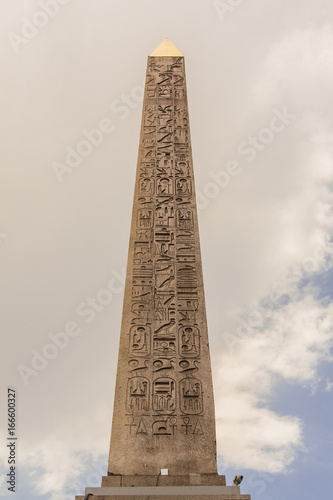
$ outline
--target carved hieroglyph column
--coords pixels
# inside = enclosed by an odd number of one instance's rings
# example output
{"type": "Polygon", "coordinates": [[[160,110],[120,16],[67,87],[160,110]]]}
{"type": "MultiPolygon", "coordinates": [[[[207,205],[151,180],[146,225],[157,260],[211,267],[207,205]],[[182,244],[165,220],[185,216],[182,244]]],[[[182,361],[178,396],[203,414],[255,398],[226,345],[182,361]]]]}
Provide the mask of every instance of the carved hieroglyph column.
{"type": "Polygon", "coordinates": [[[162,468],[168,468],[171,475],[194,474],[216,474],[216,440],[214,406],[198,228],[185,76],[184,57],[169,40],[165,40],[148,58],[130,240],[116,385],[108,474],[133,475],[158,475],[162,468]]]}

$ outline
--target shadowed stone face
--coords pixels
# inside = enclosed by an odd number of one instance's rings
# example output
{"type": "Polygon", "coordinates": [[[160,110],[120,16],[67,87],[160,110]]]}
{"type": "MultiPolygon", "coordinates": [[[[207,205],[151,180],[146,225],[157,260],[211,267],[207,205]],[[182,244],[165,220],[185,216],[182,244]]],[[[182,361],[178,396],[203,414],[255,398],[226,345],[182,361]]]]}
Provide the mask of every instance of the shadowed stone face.
{"type": "Polygon", "coordinates": [[[120,345],[108,473],[126,475],[157,475],[162,468],[167,468],[170,475],[195,474],[216,474],[216,442],[214,409],[201,262],[190,137],[184,59],[177,49],[168,40],[155,50],[148,60],[132,220],[120,345]]]}

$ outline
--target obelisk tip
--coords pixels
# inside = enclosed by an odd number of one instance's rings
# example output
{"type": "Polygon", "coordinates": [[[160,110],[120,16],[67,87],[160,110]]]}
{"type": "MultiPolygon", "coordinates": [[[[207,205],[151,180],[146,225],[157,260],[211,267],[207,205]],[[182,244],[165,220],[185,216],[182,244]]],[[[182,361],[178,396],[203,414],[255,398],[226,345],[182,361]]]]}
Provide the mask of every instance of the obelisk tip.
{"type": "Polygon", "coordinates": [[[152,57],[183,57],[183,55],[167,37],[150,55],[152,57]]]}

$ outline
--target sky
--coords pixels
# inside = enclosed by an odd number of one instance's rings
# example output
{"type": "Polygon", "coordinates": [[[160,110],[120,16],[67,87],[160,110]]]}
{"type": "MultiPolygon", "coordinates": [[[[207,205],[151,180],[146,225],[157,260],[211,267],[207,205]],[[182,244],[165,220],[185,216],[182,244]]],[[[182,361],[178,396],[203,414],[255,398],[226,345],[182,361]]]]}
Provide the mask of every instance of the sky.
{"type": "Polygon", "coordinates": [[[164,2],[151,0],[18,0],[0,5],[1,67],[0,90],[1,191],[0,202],[1,401],[0,496],[17,500],[72,500],[88,486],[99,487],[102,474],[106,475],[124,283],[147,57],[167,36],[185,56],[190,119],[216,411],[219,473],[226,475],[229,486],[236,472],[245,476],[240,491],[252,495],[252,500],[310,500],[327,497],[333,465],[332,449],[333,237],[333,98],[333,3],[329,0],[175,0],[164,2]],[[16,393],[16,492],[8,491],[7,402],[8,388],[16,393]],[[80,313],[92,299],[102,297],[104,288],[112,291],[112,301],[102,305],[89,318],[80,313]]]}

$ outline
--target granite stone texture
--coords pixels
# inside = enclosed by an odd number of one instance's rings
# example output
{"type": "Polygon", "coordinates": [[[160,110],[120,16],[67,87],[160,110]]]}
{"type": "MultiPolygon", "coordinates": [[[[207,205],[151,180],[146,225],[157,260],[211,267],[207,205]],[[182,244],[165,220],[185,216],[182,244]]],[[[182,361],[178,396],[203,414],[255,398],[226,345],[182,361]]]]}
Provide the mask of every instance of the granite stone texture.
{"type": "MultiPolygon", "coordinates": [[[[93,493],[89,500],[134,499],[166,500],[173,499],[250,500],[250,495],[241,495],[238,486],[225,486],[225,477],[217,475],[215,415],[199,237],[188,110],[184,58],[168,39],[158,47],[148,59],[130,237],[121,330],[108,469],[108,476],[102,478],[102,488],[86,488],[86,494],[93,493]],[[167,469],[167,475],[161,475],[161,469],[167,469]]],[[[84,496],[77,496],[75,500],[83,500],[84,496]]]]}
{"type": "Polygon", "coordinates": [[[203,474],[216,473],[216,438],[213,393],[199,239],[186,90],[184,57],[149,57],[148,61],[132,219],[115,394],[108,473],[124,475],[157,475],[163,467],[172,475],[198,473],[203,474]]]}

